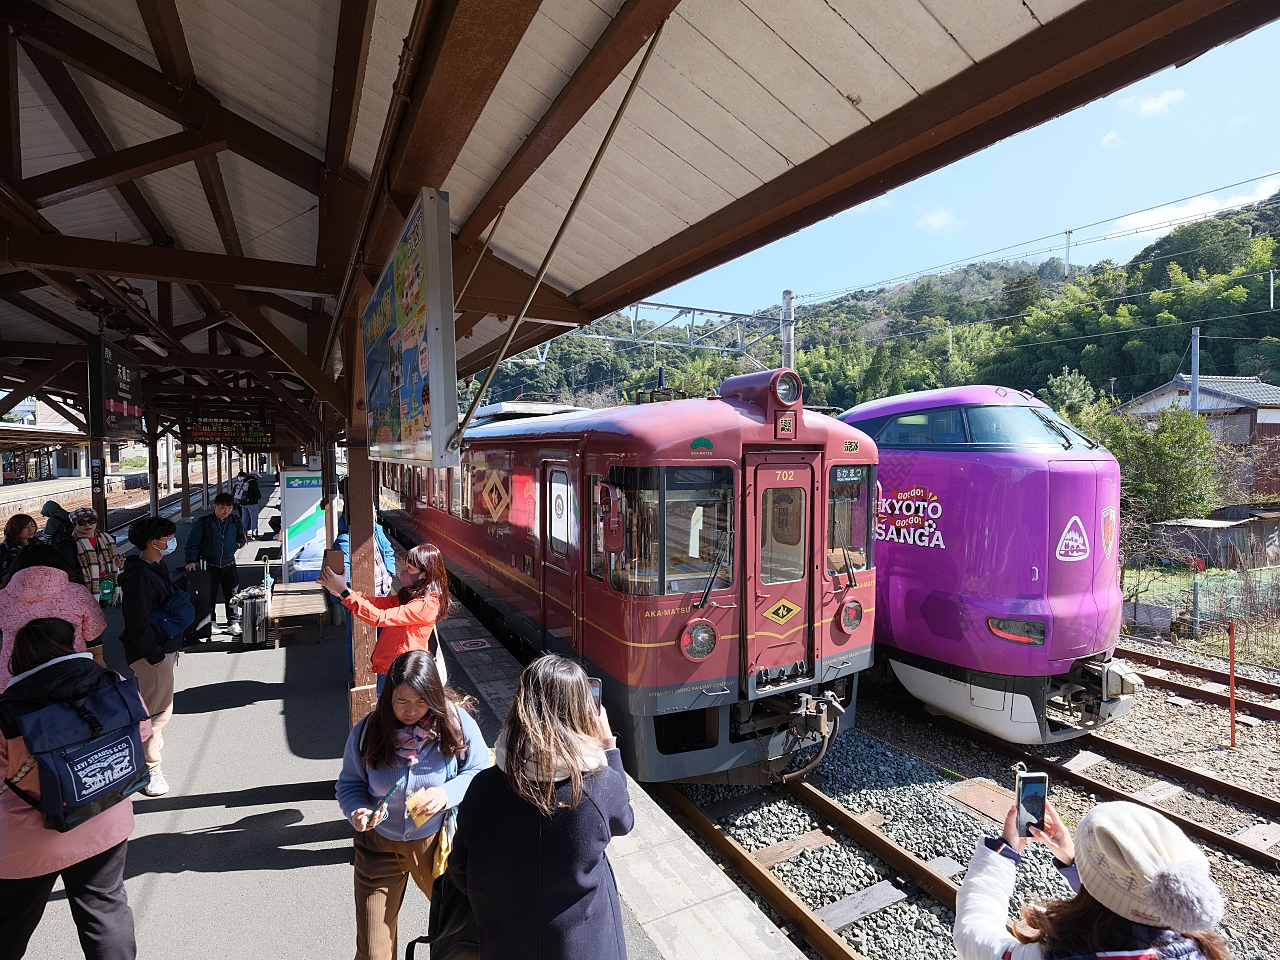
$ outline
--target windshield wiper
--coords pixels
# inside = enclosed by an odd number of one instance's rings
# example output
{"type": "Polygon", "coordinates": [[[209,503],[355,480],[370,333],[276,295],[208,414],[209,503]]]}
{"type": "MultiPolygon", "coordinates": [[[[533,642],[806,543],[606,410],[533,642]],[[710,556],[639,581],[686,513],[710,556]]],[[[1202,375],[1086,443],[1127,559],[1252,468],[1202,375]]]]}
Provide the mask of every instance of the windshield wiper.
{"type": "Polygon", "coordinates": [[[1064,449],[1067,450],[1071,449],[1074,445],[1067,434],[1058,424],[1035,408],[1030,408],[1035,415],[1047,426],[1062,438],[1064,449]]]}
{"type": "Polygon", "coordinates": [[[842,551],[846,566],[846,572],[848,580],[847,587],[852,586],[854,581],[853,572],[853,566],[847,536],[841,537],[841,524],[838,518],[833,519],[835,529],[837,534],[837,544],[842,551]]]}
{"type": "Polygon", "coordinates": [[[699,601],[692,606],[697,609],[705,608],[711,591],[716,581],[719,570],[723,563],[731,532],[727,530],[722,536],[719,543],[711,572],[705,588],[699,601]]]}

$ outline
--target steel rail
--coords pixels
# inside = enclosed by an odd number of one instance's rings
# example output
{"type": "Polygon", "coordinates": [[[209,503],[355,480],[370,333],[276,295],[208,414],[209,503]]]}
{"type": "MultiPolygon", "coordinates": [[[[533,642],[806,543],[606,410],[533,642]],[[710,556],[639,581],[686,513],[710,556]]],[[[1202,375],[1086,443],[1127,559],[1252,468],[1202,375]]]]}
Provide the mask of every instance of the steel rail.
{"type": "Polygon", "coordinates": [[[1122,790],[1082,773],[1074,771],[1061,764],[1022,750],[1016,746],[945,717],[932,717],[931,721],[1011,759],[1025,763],[1029,769],[1049,772],[1063,781],[1077,785],[1100,797],[1136,803],[1160,813],[1187,833],[1240,857],[1270,868],[1280,867],[1280,853],[1274,853],[1251,846],[1234,837],[1163,807],[1138,795],[1122,790]]]}
{"type": "MultiPolygon", "coordinates": [[[[1228,694],[1205,690],[1201,688],[1164,677],[1154,677],[1142,671],[1137,671],[1146,685],[1169,691],[1185,697],[1228,708],[1231,703],[1231,698],[1228,694]]],[[[1280,707],[1263,704],[1250,700],[1244,700],[1238,694],[1235,698],[1235,707],[1238,712],[1244,712],[1260,718],[1276,721],[1280,721],[1280,707]]]]}
{"type": "Polygon", "coordinates": [[[772,874],[754,859],[752,855],[672,784],[657,784],[651,788],[677,812],[680,817],[760,896],[779,914],[798,928],[806,941],[824,960],[865,960],[857,952],[772,874]]]}
{"type": "MultiPolygon", "coordinates": [[[[1226,684],[1229,680],[1229,672],[1193,664],[1180,660],[1121,647],[1116,647],[1115,656],[1161,668],[1226,684]]],[[[1280,698],[1280,683],[1274,683],[1238,674],[1235,681],[1237,688],[1245,688],[1280,698]]]]}

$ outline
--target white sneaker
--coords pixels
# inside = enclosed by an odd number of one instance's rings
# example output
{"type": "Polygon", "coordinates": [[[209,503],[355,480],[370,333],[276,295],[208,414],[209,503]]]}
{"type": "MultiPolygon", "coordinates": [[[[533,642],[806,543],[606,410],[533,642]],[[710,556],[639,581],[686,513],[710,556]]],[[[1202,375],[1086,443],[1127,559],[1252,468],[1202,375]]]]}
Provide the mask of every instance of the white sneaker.
{"type": "Polygon", "coordinates": [[[160,767],[155,767],[150,770],[150,781],[141,791],[145,796],[153,798],[163,796],[169,792],[169,786],[165,777],[160,767]]]}
{"type": "Polygon", "coordinates": [[[239,621],[230,621],[227,632],[232,636],[235,637],[241,636],[243,632],[241,625],[239,621]]]}

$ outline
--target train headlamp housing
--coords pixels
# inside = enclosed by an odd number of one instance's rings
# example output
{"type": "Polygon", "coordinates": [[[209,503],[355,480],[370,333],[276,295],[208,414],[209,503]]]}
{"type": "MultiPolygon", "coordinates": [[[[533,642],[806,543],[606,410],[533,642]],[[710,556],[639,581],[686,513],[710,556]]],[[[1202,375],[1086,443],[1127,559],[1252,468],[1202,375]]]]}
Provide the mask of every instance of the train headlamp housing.
{"type": "Polygon", "coordinates": [[[854,598],[847,598],[841,606],[839,621],[839,627],[846,633],[851,634],[861,625],[863,617],[863,608],[860,602],[854,598]]]}
{"type": "Polygon", "coordinates": [[[792,405],[799,399],[801,390],[799,378],[794,373],[786,372],[779,377],[775,383],[775,392],[778,399],[784,405],[792,405]]]}
{"type": "Polygon", "coordinates": [[[713,624],[706,620],[700,618],[689,621],[685,626],[679,641],[679,648],[682,654],[689,660],[693,662],[701,662],[711,655],[718,641],[718,634],[713,624]]]}
{"type": "Polygon", "coordinates": [[[996,636],[1006,641],[1028,646],[1044,646],[1046,638],[1046,627],[1044,622],[1039,620],[1028,620],[991,617],[987,619],[988,628],[996,636]]]}

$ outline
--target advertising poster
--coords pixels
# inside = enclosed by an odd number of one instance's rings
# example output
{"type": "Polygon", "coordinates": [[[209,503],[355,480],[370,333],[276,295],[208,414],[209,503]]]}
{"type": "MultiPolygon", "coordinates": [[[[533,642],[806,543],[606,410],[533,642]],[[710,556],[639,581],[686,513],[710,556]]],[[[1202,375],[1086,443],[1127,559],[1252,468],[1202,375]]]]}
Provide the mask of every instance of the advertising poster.
{"type": "Polygon", "coordinates": [[[280,502],[282,538],[283,582],[314,580],[318,577],[326,541],[325,511],[319,506],[324,491],[320,472],[308,470],[281,471],[280,502]]]}
{"type": "Polygon", "coordinates": [[[446,447],[458,424],[451,251],[447,194],[424,187],[409,215],[393,252],[362,315],[369,449],[371,459],[426,464],[438,467],[458,465],[460,456],[446,447]],[[444,402],[432,406],[430,389],[433,379],[444,402]]]}

